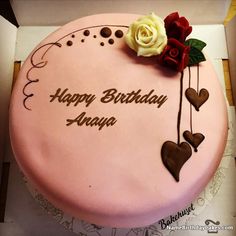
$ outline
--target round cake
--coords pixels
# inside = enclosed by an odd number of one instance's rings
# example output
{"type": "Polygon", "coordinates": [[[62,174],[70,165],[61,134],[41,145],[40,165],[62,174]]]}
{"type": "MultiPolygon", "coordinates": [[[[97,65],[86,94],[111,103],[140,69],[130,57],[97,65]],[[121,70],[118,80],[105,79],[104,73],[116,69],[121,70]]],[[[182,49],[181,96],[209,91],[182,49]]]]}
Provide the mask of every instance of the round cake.
{"type": "Polygon", "coordinates": [[[85,17],[71,22],[50,35],[35,48],[23,65],[13,91],[10,109],[10,134],[12,146],[17,162],[28,179],[51,203],[74,216],[99,225],[117,227],[132,227],[148,225],[184,208],[196,198],[210,180],[219,165],[225,147],[227,134],[227,117],[225,100],[216,75],[209,60],[194,63],[194,53],[198,54],[203,46],[195,46],[194,42],[179,38],[181,46],[172,48],[176,40],[172,39],[169,21],[165,21],[167,36],[161,41],[165,44],[158,43],[158,56],[150,56],[150,50],[144,45],[145,52],[131,43],[133,42],[127,35],[134,35],[135,39],[151,35],[143,30],[152,29],[142,25],[137,26],[141,33],[132,33],[131,24],[141,16],[129,14],[103,14],[85,17]],[[181,53],[184,62],[175,64],[174,59],[181,53]]]}

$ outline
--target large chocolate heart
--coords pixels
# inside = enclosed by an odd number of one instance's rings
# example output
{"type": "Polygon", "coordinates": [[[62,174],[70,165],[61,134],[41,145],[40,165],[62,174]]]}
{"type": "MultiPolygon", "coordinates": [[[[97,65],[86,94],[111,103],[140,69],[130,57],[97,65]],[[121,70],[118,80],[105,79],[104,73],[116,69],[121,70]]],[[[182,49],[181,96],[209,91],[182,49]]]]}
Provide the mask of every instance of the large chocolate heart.
{"type": "Polygon", "coordinates": [[[184,137],[186,141],[190,143],[194,148],[194,151],[197,152],[197,148],[202,142],[205,138],[205,136],[203,134],[199,133],[194,133],[194,134],[189,131],[185,131],[183,134],[184,137]]]}
{"type": "Polygon", "coordinates": [[[163,145],[161,150],[161,154],[163,163],[178,183],[179,181],[179,174],[182,167],[186,161],[190,158],[192,154],[192,150],[189,144],[185,142],[180,143],[182,144],[177,144],[171,141],[166,141],[163,145]]]}
{"type": "Polygon", "coordinates": [[[186,97],[190,103],[194,106],[197,111],[199,111],[199,108],[206,102],[209,97],[209,94],[207,90],[203,88],[203,89],[200,90],[199,94],[197,93],[195,89],[191,88],[188,88],[185,92],[186,97]]]}

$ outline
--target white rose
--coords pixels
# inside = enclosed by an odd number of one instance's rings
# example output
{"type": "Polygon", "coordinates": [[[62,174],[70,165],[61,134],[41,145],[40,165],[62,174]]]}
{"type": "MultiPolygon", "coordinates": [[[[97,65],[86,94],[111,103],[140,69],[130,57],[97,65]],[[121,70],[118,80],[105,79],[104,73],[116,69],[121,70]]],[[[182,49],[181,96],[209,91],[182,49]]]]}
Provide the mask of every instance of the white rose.
{"type": "Polygon", "coordinates": [[[140,18],[131,24],[125,37],[125,40],[129,47],[135,51],[136,51],[138,56],[143,56],[148,57],[161,54],[163,50],[167,43],[167,39],[166,32],[164,25],[164,21],[153,13],[149,14],[151,15],[144,16],[140,18]]]}

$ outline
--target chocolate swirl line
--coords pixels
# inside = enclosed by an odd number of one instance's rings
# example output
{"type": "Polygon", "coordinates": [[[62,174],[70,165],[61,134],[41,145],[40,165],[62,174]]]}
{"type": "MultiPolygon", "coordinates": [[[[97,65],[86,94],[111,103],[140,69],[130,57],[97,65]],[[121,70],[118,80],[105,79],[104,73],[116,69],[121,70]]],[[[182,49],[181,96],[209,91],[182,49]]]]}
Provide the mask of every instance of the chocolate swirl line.
{"type": "MultiPolygon", "coordinates": [[[[32,109],[28,107],[26,103],[29,98],[34,96],[34,94],[32,93],[28,93],[26,92],[26,88],[33,83],[35,83],[39,82],[39,79],[33,79],[30,77],[30,73],[33,69],[38,68],[42,68],[47,65],[47,61],[41,61],[37,63],[34,62],[34,58],[35,54],[36,54],[43,48],[50,45],[50,47],[52,46],[56,46],[61,47],[61,44],[57,43],[48,43],[44,45],[43,45],[34,51],[35,52],[31,55],[30,60],[32,67],[28,70],[26,74],[26,79],[29,81],[24,85],[23,90],[23,95],[26,97],[23,100],[23,105],[27,110],[31,110],[32,109]]],[[[43,56],[39,59],[43,60],[43,56]]]]}
{"type": "Polygon", "coordinates": [[[30,72],[34,69],[39,69],[44,67],[47,65],[48,61],[44,61],[44,57],[53,46],[61,47],[63,45],[58,42],[65,38],[74,34],[75,33],[89,29],[103,27],[116,27],[127,28],[130,26],[124,25],[94,25],[96,26],[91,26],[78,29],[71,32],[58,39],[56,42],[47,43],[41,46],[35,50],[32,54],[30,58],[30,61],[32,66],[27,72],[26,77],[28,81],[24,86],[22,92],[25,97],[23,100],[23,105],[27,110],[31,110],[32,109],[28,107],[26,103],[29,98],[34,96],[34,94],[32,93],[28,93],[26,92],[26,88],[33,83],[35,83],[39,82],[39,79],[34,79],[30,78],[30,72]],[[47,46],[48,46],[46,50],[43,53],[40,59],[42,60],[36,64],[34,58],[37,53],[46,47],[47,46]]]}

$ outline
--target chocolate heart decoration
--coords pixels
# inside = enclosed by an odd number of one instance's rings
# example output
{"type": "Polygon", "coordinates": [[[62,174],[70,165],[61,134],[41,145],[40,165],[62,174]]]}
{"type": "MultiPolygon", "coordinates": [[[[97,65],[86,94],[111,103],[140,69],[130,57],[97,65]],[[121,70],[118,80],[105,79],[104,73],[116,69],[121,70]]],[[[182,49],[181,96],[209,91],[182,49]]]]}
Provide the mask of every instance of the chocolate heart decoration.
{"type": "Polygon", "coordinates": [[[195,89],[191,88],[188,88],[185,92],[186,97],[190,103],[194,106],[197,111],[199,111],[199,108],[206,102],[209,97],[209,94],[207,90],[203,88],[203,89],[200,90],[199,94],[197,93],[195,89]]]}
{"type": "Polygon", "coordinates": [[[182,167],[186,161],[190,158],[192,154],[192,150],[189,144],[185,142],[180,143],[182,144],[177,144],[171,141],[166,141],[163,145],[161,150],[161,154],[163,163],[178,183],[179,181],[179,174],[182,167]]]}
{"type": "Polygon", "coordinates": [[[199,133],[194,133],[194,134],[189,131],[185,131],[183,134],[184,137],[186,141],[190,143],[194,148],[194,151],[197,152],[197,148],[202,142],[205,138],[205,136],[203,134],[199,133]]]}

